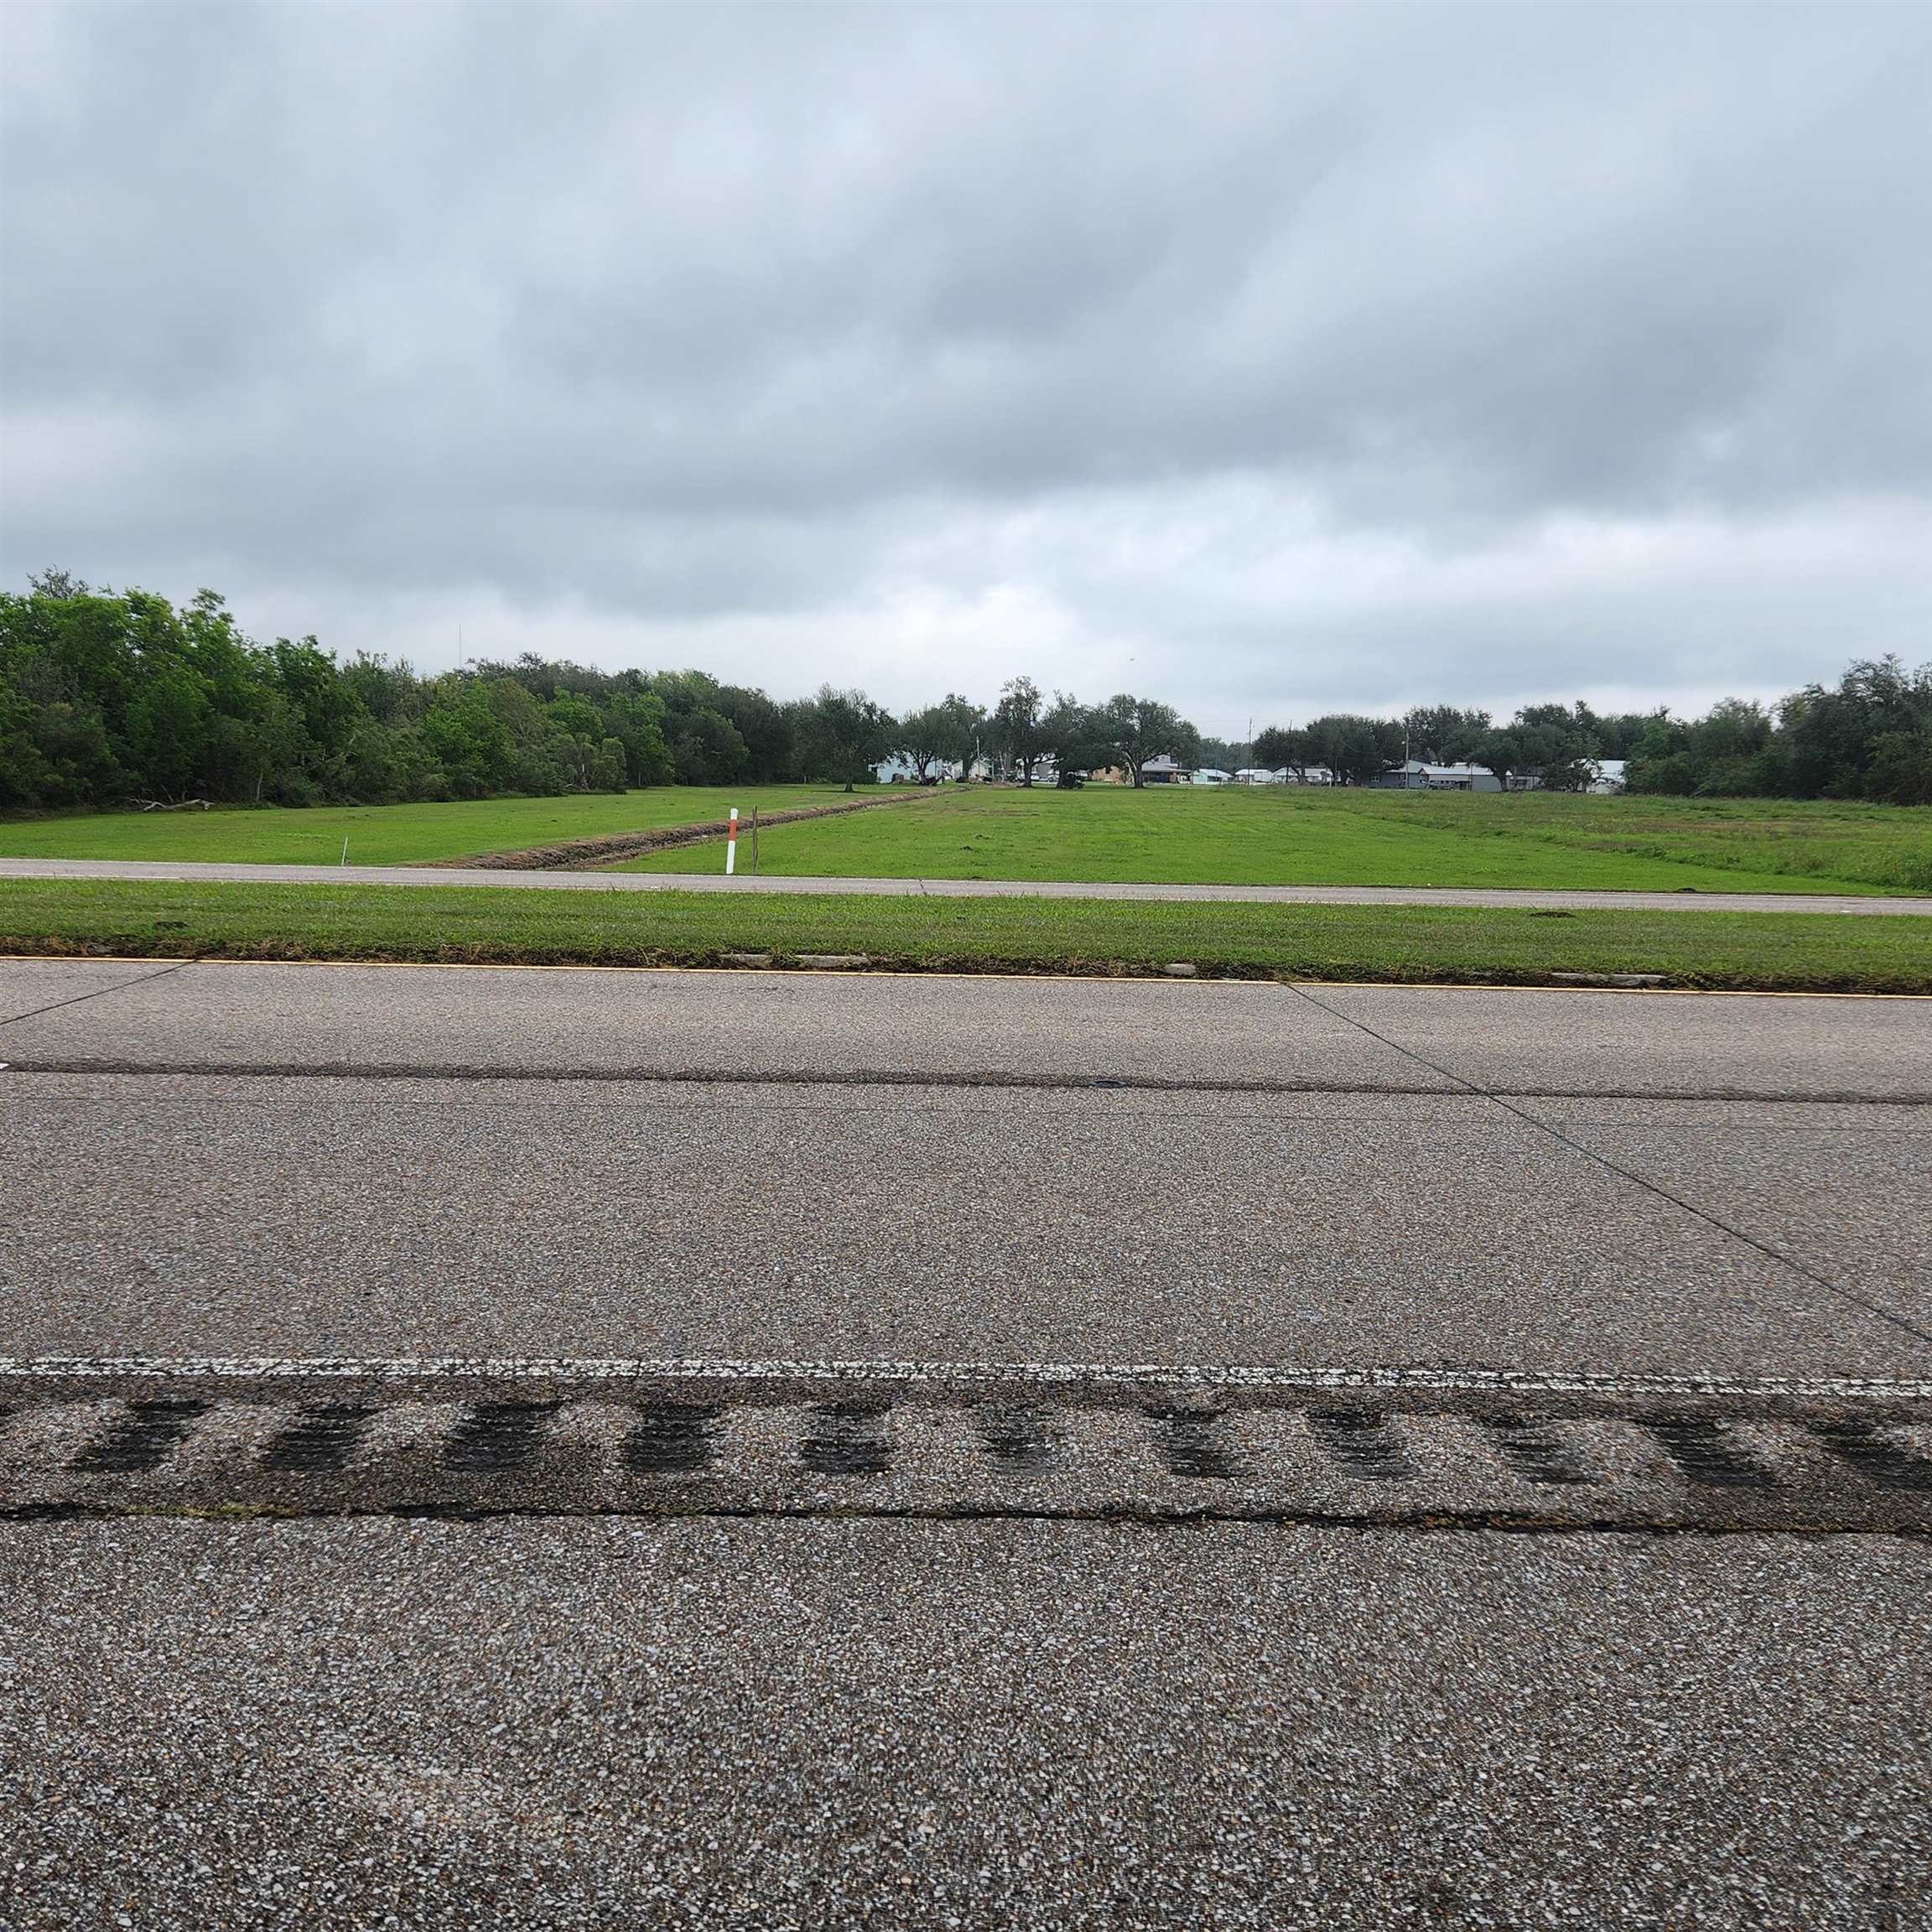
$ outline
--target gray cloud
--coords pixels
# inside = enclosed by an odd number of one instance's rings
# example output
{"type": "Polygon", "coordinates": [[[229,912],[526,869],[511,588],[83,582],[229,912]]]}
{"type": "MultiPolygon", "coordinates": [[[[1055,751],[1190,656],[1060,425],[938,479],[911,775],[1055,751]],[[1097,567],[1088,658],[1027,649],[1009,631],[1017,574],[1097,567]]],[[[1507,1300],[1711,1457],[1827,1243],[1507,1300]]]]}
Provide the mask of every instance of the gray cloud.
{"type": "Polygon", "coordinates": [[[458,615],[481,647],[710,666],[786,689],[857,675],[894,702],[1026,670],[1093,694],[1131,682],[1190,704],[1209,724],[1436,693],[1496,703],[1587,688],[1686,703],[1716,688],[1775,689],[1867,651],[1932,649],[1932,272],[1922,231],[1932,169],[1932,16],[1909,8],[984,9],[60,6],[5,8],[0,564],[11,579],[48,562],[183,595],[203,581],[226,588],[247,625],[445,660],[458,615]]]}

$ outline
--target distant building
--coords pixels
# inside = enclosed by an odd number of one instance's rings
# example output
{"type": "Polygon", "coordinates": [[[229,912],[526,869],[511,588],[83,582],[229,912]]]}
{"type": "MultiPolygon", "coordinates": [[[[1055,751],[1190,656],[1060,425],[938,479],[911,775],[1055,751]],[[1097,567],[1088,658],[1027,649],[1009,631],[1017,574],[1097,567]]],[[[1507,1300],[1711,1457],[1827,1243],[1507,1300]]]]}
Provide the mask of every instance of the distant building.
{"type": "Polygon", "coordinates": [[[1223,785],[1232,782],[1233,775],[1223,770],[1213,767],[1196,768],[1192,774],[1192,783],[1209,785],[1223,785]]]}
{"type": "Polygon", "coordinates": [[[1403,765],[1382,772],[1368,782],[1373,788],[1485,792],[1499,792],[1504,788],[1493,773],[1483,766],[1466,764],[1435,764],[1412,759],[1403,765]]]}
{"type": "Polygon", "coordinates": [[[1237,771],[1234,775],[1235,782],[1246,785],[1283,784],[1289,780],[1285,769],[1246,767],[1237,771]]]}
{"type": "Polygon", "coordinates": [[[1596,775],[1585,789],[1591,794],[1602,796],[1623,794],[1627,787],[1627,760],[1599,760],[1592,761],[1596,775]]]}
{"type": "Polygon", "coordinates": [[[1142,766],[1141,777],[1144,784],[1189,783],[1192,782],[1193,774],[1191,769],[1180,766],[1171,757],[1162,755],[1147,761],[1142,766]]]}

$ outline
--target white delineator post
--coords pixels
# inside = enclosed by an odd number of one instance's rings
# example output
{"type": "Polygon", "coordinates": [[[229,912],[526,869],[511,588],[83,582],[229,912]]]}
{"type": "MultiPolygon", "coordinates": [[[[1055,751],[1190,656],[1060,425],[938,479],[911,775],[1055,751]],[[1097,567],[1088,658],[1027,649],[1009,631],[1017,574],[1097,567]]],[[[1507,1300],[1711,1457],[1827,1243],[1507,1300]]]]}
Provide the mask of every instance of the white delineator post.
{"type": "Polygon", "coordinates": [[[724,875],[730,877],[735,872],[739,814],[737,808],[734,808],[730,810],[724,875]]]}

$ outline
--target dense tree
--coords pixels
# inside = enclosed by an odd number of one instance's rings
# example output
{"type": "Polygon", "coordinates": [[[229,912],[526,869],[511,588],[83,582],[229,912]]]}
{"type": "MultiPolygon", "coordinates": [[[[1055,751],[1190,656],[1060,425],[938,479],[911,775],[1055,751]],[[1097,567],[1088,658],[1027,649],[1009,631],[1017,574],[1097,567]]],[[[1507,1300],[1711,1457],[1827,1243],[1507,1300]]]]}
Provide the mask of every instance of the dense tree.
{"type": "Polygon", "coordinates": [[[1034,771],[1046,749],[1040,730],[1043,716],[1041,693],[1031,678],[1021,677],[1009,681],[1003,688],[989,723],[989,735],[994,748],[1007,768],[1017,771],[1024,786],[1031,787],[1034,771]]]}
{"type": "Polygon", "coordinates": [[[870,779],[874,767],[888,758],[896,731],[893,718],[859,690],[839,690],[827,684],[802,714],[800,737],[801,776],[851,785],[870,779]]]}
{"type": "Polygon", "coordinates": [[[1751,703],[1723,700],[1701,719],[1679,721],[1661,712],[1650,718],[1629,752],[1628,783],[1633,792],[1680,795],[1867,798],[1901,804],[1927,803],[1926,746],[1932,735],[1932,666],[1909,674],[1896,658],[1854,662],[1833,689],[1815,683],[1784,699],[1774,713],[1751,703]]]}
{"type": "Polygon", "coordinates": [[[948,693],[939,703],[907,714],[894,733],[893,753],[911,766],[917,778],[924,783],[935,765],[950,765],[963,769],[973,756],[986,723],[983,709],[958,693],[948,693]]]}
{"type": "MultiPolygon", "coordinates": [[[[863,781],[896,749],[922,775],[984,746],[1026,784],[1048,753],[1067,773],[1118,763],[1140,784],[1148,759],[1164,753],[1189,766],[1209,756],[1233,770],[1244,748],[1202,738],[1169,706],[1124,693],[1092,707],[1061,691],[1048,706],[1032,678],[1010,679],[991,718],[956,692],[897,724],[862,692],[832,689],[787,703],[697,671],[609,673],[528,653],[433,677],[361,651],[340,662],[311,636],[252,642],[211,590],[179,607],[140,589],[115,593],[54,570],[31,578],[25,594],[0,593],[0,810],[208,802],[276,804],[475,797],[666,784],[863,781]]],[[[1587,784],[1599,758],[1626,757],[1633,790],[1706,796],[1772,795],[1932,803],[1932,667],[1913,673],[1891,658],[1852,663],[1835,686],[1810,685],[1774,707],[1726,700],[1695,721],[1658,713],[1600,716],[1584,704],[1529,705],[1499,729],[1481,711],[1421,706],[1400,722],[1342,713],[1259,733],[1246,756],[1272,768],[1329,767],[1340,783],[1365,783],[1410,753],[1439,761],[1473,756],[1509,782],[1533,772],[1551,789],[1587,784]]]]}
{"type": "Polygon", "coordinates": [[[1129,773],[1134,787],[1142,787],[1145,766],[1155,756],[1170,756],[1178,763],[1191,764],[1198,755],[1199,738],[1197,730],[1167,704],[1122,693],[1113,697],[1093,715],[1093,735],[1110,749],[1117,763],[1129,773]]]}
{"type": "Polygon", "coordinates": [[[1103,709],[1083,705],[1072,693],[1056,692],[1053,704],[1045,711],[1041,722],[1041,736],[1046,752],[1052,757],[1062,785],[1076,782],[1079,776],[1110,766],[1116,757],[1103,709]]]}
{"type": "Polygon", "coordinates": [[[1336,714],[1317,718],[1305,729],[1311,764],[1327,768],[1337,785],[1365,784],[1382,771],[1400,764],[1403,756],[1404,728],[1400,722],[1350,714],[1336,714]]]}
{"type": "Polygon", "coordinates": [[[1404,720],[1410,757],[1427,762],[1448,764],[1467,762],[1493,726],[1489,712],[1480,709],[1466,709],[1449,705],[1433,705],[1412,708],[1404,720]]]}
{"type": "Polygon", "coordinates": [[[1251,750],[1255,765],[1270,771],[1283,770],[1293,772],[1297,779],[1306,782],[1308,771],[1317,763],[1308,732],[1303,729],[1270,726],[1257,735],[1251,750]]]}
{"type": "Polygon", "coordinates": [[[1545,790],[1581,791],[1594,777],[1592,720],[1587,707],[1580,704],[1573,708],[1554,704],[1519,709],[1509,727],[1487,731],[1472,748],[1472,761],[1491,771],[1506,792],[1513,776],[1533,774],[1545,790]]]}

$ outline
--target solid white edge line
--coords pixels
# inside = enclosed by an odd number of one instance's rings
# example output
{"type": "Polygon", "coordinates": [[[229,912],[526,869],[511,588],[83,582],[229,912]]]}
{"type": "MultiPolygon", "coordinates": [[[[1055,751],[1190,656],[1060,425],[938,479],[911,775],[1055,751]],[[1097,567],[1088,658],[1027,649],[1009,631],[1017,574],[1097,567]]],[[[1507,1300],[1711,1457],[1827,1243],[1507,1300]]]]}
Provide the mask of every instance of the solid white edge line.
{"type": "Polygon", "coordinates": [[[1876,1378],[1740,1378],[1715,1375],[1558,1374],[1527,1370],[1410,1367],[1306,1368],[1201,1364],[784,1360],[426,1357],[386,1358],[66,1357],[0,1358],[0,1381],[132,1378],[257,1380],[546,1379],[592,1383],[640,1379],[714,1379],[1059,1384],[1092,1384],[1160,1388],[1182,1384],[1229,1389],[1408,1389],[1450,1392],[1761,1397],[1932,1399],[1932,1381],[1876,1378]]]}

